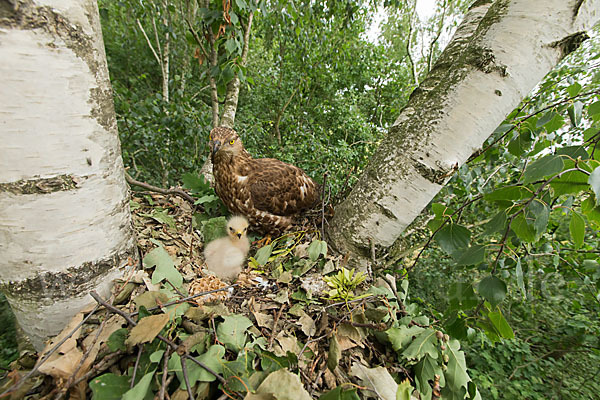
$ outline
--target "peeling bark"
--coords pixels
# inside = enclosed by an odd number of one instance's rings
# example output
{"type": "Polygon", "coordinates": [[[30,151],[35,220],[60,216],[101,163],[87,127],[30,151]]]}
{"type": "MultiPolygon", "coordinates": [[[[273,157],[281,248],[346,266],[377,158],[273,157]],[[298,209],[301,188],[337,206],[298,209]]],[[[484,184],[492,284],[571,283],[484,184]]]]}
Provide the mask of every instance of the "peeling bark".
{"type": "Polygon", "coordinates": [[[0,8],[0,74],[4,83],[0,86],[0,108],[2,115],[0,174],[0,288],[6,296],[20,326],[38,349],[42,348],[46,338],[57,333],[80,308],[92,300],[87,293],[91,290],[99,290],[107,296],[113,280],[121,275],[129,261],[137,258],[114,109],[96,2],[92,0],[78,2],[21,0],[10,3],[3,2],[0,8]]]}
{"type": "Polygon", "coordinates": [[[341,252],[354,254],[363,260],[370,258],[369,243],[373,241],[379,251],[391,246],[406,228],[473,152],[477,150],[505,117],[542,78],[564,57],[578,46],[584,36],[581,32],[591,28],[600,17],[600,0],[560,0],[545,1],[519,0],[481,1],[474,3],[428,76],[412,94],[408,103],[390,130],[347,199],[336,208],[336,214],[330,224],[328,235],[331,244],[341,252]],[[573,18],[573,9],[579,13],[573,18]]]}

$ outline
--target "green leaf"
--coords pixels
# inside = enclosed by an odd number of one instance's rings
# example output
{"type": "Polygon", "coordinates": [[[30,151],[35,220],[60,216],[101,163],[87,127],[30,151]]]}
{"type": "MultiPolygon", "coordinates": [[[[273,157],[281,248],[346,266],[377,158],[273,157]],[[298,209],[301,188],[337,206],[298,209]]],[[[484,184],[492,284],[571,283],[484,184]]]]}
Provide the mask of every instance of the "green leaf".
{"type": "Polygon", "coordinates": [[[600,225],[600,207],[596,206],[592,195],[582,202],[581,210],[587,217],[588,221],[592,221],[600,225]]]}
{"type": "Polygon", "coordinates": [[[591,118],[592,117],[595,115],[600,114],[600,101],[597,101],[593,103],[588,107],[588,114],[591,118]]]}
{"type": "Polygon", "coordinates": [[[557,149],[555,154],[561,156],[565,156],[570,158],[574,160],[581,158],[582,160],[586,160],[590,158],[584,146],[577,145],[575,146],[568,146],[562,147],[557,149]]]}
{"type": "MultiPolygon", "coordinates": [[[[225,361],[223,357],[225,353],[225,348],[220,345],[212,345],[207,351],[196,358],[214,371],[219,374],[223,372],[223,365],[225,361]]],[[[197,381],[206,382],[212,382],[216,380],[216,377],[190,359],[186,359],[186,366],[190,385],[193,386],[197,381]]],[[[176,353],[172,353],[168,363],[168,370],[175,372],[180,383],[180,389],[186,389],[185,380],[182,372],[181,357],[176,353]]]]}
{"type": "Polygon", "coordinates": [[[488,313],[488,317],[494,327],[501,337],[508,339],[514,339],[514,333],[512,329],[500,311],[494,311],[488,313]]]}
{"type": "MultiPolygon", "coordinates": [[[[226,351],[224,347],[220,345],[211,345],[206,352],[197,357],[199,361],[206,365],[214,371],[221,374],[223,370],[224,356],[226,351]]],[[[197,376],[197,380],[203,382],[212,382],[216,380],[215,376],[191,360],[187,360],[188,363],[192,364],[199,369],[197,376]]],[[[192,385],[191,381],[189,385],[192,385]]]]}
{"type": "Polygon", "coordinates": [[[144,269],[155,267],[155,271],[152,275],[152,283],[156,284],[160,282],[164,279],[168,279],[173,285],[179,288],[183,282],[183,278],[174,265],[174,261],[168,253],[159,242],[155,241],[159,246],[146,255],[143,260],[144,269]]]}
{"type": "Polygon", "coordinates": [[[426,355],[415,367],[415,381],[417,389],[424,399],[430,399],[431,397],[432,389],[429,382],[434,380],[436,375],[443,377],[442,369],[437,360],[426,355]]]}
{"type": "Polygon", "coordinates": [[[502,210],[496,214],[493,218],[484,225],[485,229],[483,235],[490,235],[498,232],[502,232],[506,229],[507,219],[506,211],[502,210]]]}
{"type": "Polygon", "coordinates": [[[538,127],[538,128],[543,126],[552,120],[556,114],[557,113],[553,110],[549,110],[551,111],[546,112],[543,116],[536,121],[536,127],[538,127]]]}
{"type": "Polygon", "coordinates": [[[596,167],[590,175],[588,179],[588,183],[592,188],[595,194],[596,198],[596,205],[600,205],[600,167],[596,167]]]}
{"type": "Polygon", "coordinates": [[[464,250],[459,250],[460,256],[456,262],[456,265],[461,266],[477,265],[484,261],[485,253],[485,247],[481,245],[476,244],[464,250]]]}
{"type": "Polygon", "coordinates": [[[322,253],[325,258],[327,254],[327,244],[325,241],[319,240],[313,240],[309,246],[307,250],[309,257],[310,260],[313,261],[317,260],[322,253]]]}
{"type": "Polygon", "coordinates": [[[112,333],[109,338],[107,344],[109,348],[112,352],[119,350],[126,350],[125,341],[129,332],[127,328],[120,328],[112,333]]]}
{"type": "Polygon", "coordinates": [[[398,328],[394,327],[390,328],[384,332],[385,336],[390,342],[394,351],[398,351],[406,347],[406,345],[412,342],[413,338],[422,333],[426,329],[415,325],[410,327],[401,324],[398,328]]]}
{"type": "Polygon", "coordinates": [[[527,184],[538,180],[546,176],[554,175],[562,171],[564,166],[564,163],[561,157],[556,155],[548,155],[539,159],[528,165],[524,173],[523,178],[523,182],[527,184]]]}
{"type": "Polygon", "coordinates": [[[520,156],[530,148],[533,141],[531,137],[531,132],[528,130],[523,130],[517,137],[510,142],[507,147],[509,152],[518,158],[520,156]]]}
{"type": "Polygon", "coordinates": [[[357,394],[354,388],[348,390],[344,390],[343,386],[339,386],[334,389],[328,392],[321,395],[318,400],[360,400],[360,398],[357,394]]]}
{"type": "Polygon", "coordinates": [[[269,258],[271,255],[273,247],[271,243],[268,245],[262,247],[256,252],[255,257],[256,262],[260,265],[264,265],[268,262],[269,258]]]}
{"type": "Polygon", "coordinates": [[[564,118],[559,114],[555,114],[551,121],[545,124],[545,128],[548,133],[550,133],[554,132],[564,126],[564,118]]]}
{"type": "Polygon", "coordinates": [[[401,355],[408,360],[419,360],[427,355],[434,359],[438,359],[437,338],[435,329],[427,328],[417,336],[415,338],[401,355]]]}
{"type": "Polygon", "coordinates": [[[511,228],[518,237],[525,242],[534,242],[536,239],[536,233],[534,227],[528,224],[523,213],[516,216],[511,223],[511,228]]]}
{"type": "Polygon", "coordinates": [[[496,307],[506,296],[507,292],[507,286],[503,281],[496,277],[491,275],[481,280],[478,287],[479,294],[487,300],[492,306],[492,307],[496,307]]]}
{"type": "Polygon", "coordinates": [[[152,370],[141,378],[135,386],[125,393],[122,397],[123,400],[137,400],[144,399],[150,387],[151,382],[155,372],[155,370],[152,370]]]}
{"type": "Polygon", "coordinates": [[[92,391],[93,396],[93,400],[120,400],[125,393],[130,389],[130,381],[131,377],[124,375],[116,375],[112,373],[107,373],[90,380],[89,386],[92,391]]]}
{"type": "Polygon", "coordinates": [[[527,206],[527,207],[524,213],[527,223],[535,230],[535,235],[536,241],[546,230],[549,219],[549,215],[550,211],[548,206],[540,200],[536,199],[527,206]]]}
{"type": "Polygon", "coordinates": [[[600,128],[593,126],[589,128],[585,130],[584,129],[583,135],[584,141],[589,141],[593,138],[600,132],[600,128]]]}
{"type": "Polygon", "coordinates": [[[567,92],[571,98],[572,97],[573,97],[580,93],[582,86],[577,82],[575,82],[567,88],[567,92]]]}
{"type": "Polygon", "coordinates": [[[217,328],[217,336],[222,343],[226,345],[227,348],[237,352],[243,348],[247,338],[246,331],[249,327],[253,325],[251,321],[246,317],[242,315],[235,314],[233,315],[224,317],[224,321],[219,324],[217,328]]]}
{"type": "Polygon", "coordinates": [[[567,109],[569,117],[571,121],[572,126],[576,127],[580,125],[582,114],[583,105],[581,102],[577,101],[570,106],[567,109]]]}
{"type": "MultiPolygon", "coordinates": [[[[588,189],[588,175],[579,171],[570,171],[563,174],[558,178],[554,179],[550,184],[554,191],[555,196],[559,196],[565,194],[575,194],[588,189]]],[[[565,169],[570,169],[574,167],[575,163],[570,160],[565,160],[565,169]]]]}
{"type": "MultiPolygon", "coordinates": [[[[454,393],[462,392],[461,388],[465,388],[465,393],[466,391],[467,385],[470,379],[467,373],[465,357],[464,352],[460,350],[460,342],[457,340],[450,340],[447,344],[447,349],[446,353],[448,357],[447,369],[444,373],[446,383],[445,390],[454,393]]],[[[443,398],[450,398],[443,393],[443,398]]]]}
{"type": "Polygon", "coordinates": [[[578,249],[583,245],[585,233],[585,221],[583,217],[578,213],[573,211],[571,217],[569,227],[569,231],[573,242],[576,248],[578,249]]]}
{"type": "Polygon", "coordinates": [[[212,218],[207,221],[203,223],[203,235],[205,244],[206,244],[218,238],[223,237],[227,235],[226,231],[227,219],[223,216],[219,216],[221,217],[212,218]]]}
{"type": "Polygon", "coordinates": [[[531,196],[531,191],[522,186],[512,186],[501,188],[489,193],[485,194],[484,197],[487,201],[514,201],[523,199],[531,196]]]}
{"type": "Polygon", "coordinates": [[[473,285],[469,283],[459,282],[453,282],[450,286],[448,290],[449,308],[451,310],[467,310],[475,307],[479,303],[478,298],[475,293],[473,289],[473,285]]]}
{"type": "Polygon", "coordinates": [[[449,254],[451,254],[460,249],[466,248],[469,242],[471,233],[468,229],[460,225],[451,223],[446,225],[435,235],[435,239],[443,250],[449,254]]]}

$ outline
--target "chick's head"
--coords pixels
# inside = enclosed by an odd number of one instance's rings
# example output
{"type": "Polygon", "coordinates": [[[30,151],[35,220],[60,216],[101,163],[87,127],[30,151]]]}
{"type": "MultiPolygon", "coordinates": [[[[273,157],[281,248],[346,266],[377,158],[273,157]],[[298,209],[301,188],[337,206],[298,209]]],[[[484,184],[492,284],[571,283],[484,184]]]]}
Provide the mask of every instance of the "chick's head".
{"type": "Polygon", "coordinates": [[[247,231],[249,224],[246,218],[242,216],[234,216],[227,222],[227,233],[231,238],[233,240],[240,240],[246,237],[247,231]]]}

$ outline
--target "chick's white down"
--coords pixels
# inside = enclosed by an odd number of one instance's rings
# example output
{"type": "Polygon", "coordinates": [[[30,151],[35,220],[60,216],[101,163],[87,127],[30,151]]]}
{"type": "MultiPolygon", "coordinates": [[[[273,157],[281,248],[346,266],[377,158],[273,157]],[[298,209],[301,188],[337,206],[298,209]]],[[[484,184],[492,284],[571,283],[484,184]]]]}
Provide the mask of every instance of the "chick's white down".
{"type": "Polygon", "coordinates": [[[234,280],[242,270],[242,266],[246,258],[250,245],[247,235],[248,221],[243,216],[232,216],[226,225],[227,236],[212,241],[205,246],[204,254],[207,268],[218,277],[225,280],[234,280]]]}

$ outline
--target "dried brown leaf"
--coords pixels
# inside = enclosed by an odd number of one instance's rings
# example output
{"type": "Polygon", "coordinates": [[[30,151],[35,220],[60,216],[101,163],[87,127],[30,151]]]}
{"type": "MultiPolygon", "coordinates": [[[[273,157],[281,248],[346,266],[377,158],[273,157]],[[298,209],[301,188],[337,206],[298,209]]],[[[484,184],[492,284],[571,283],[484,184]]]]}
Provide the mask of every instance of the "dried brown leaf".
{"type": "Polygon", "coordinates": [[[125,342],[128,345],[134,345],[142,343],[151,342],[167,324],[169,320],[168,314],[158,314],[149,316],[142,319],[139,322],[131,331],[125,342]]]}

